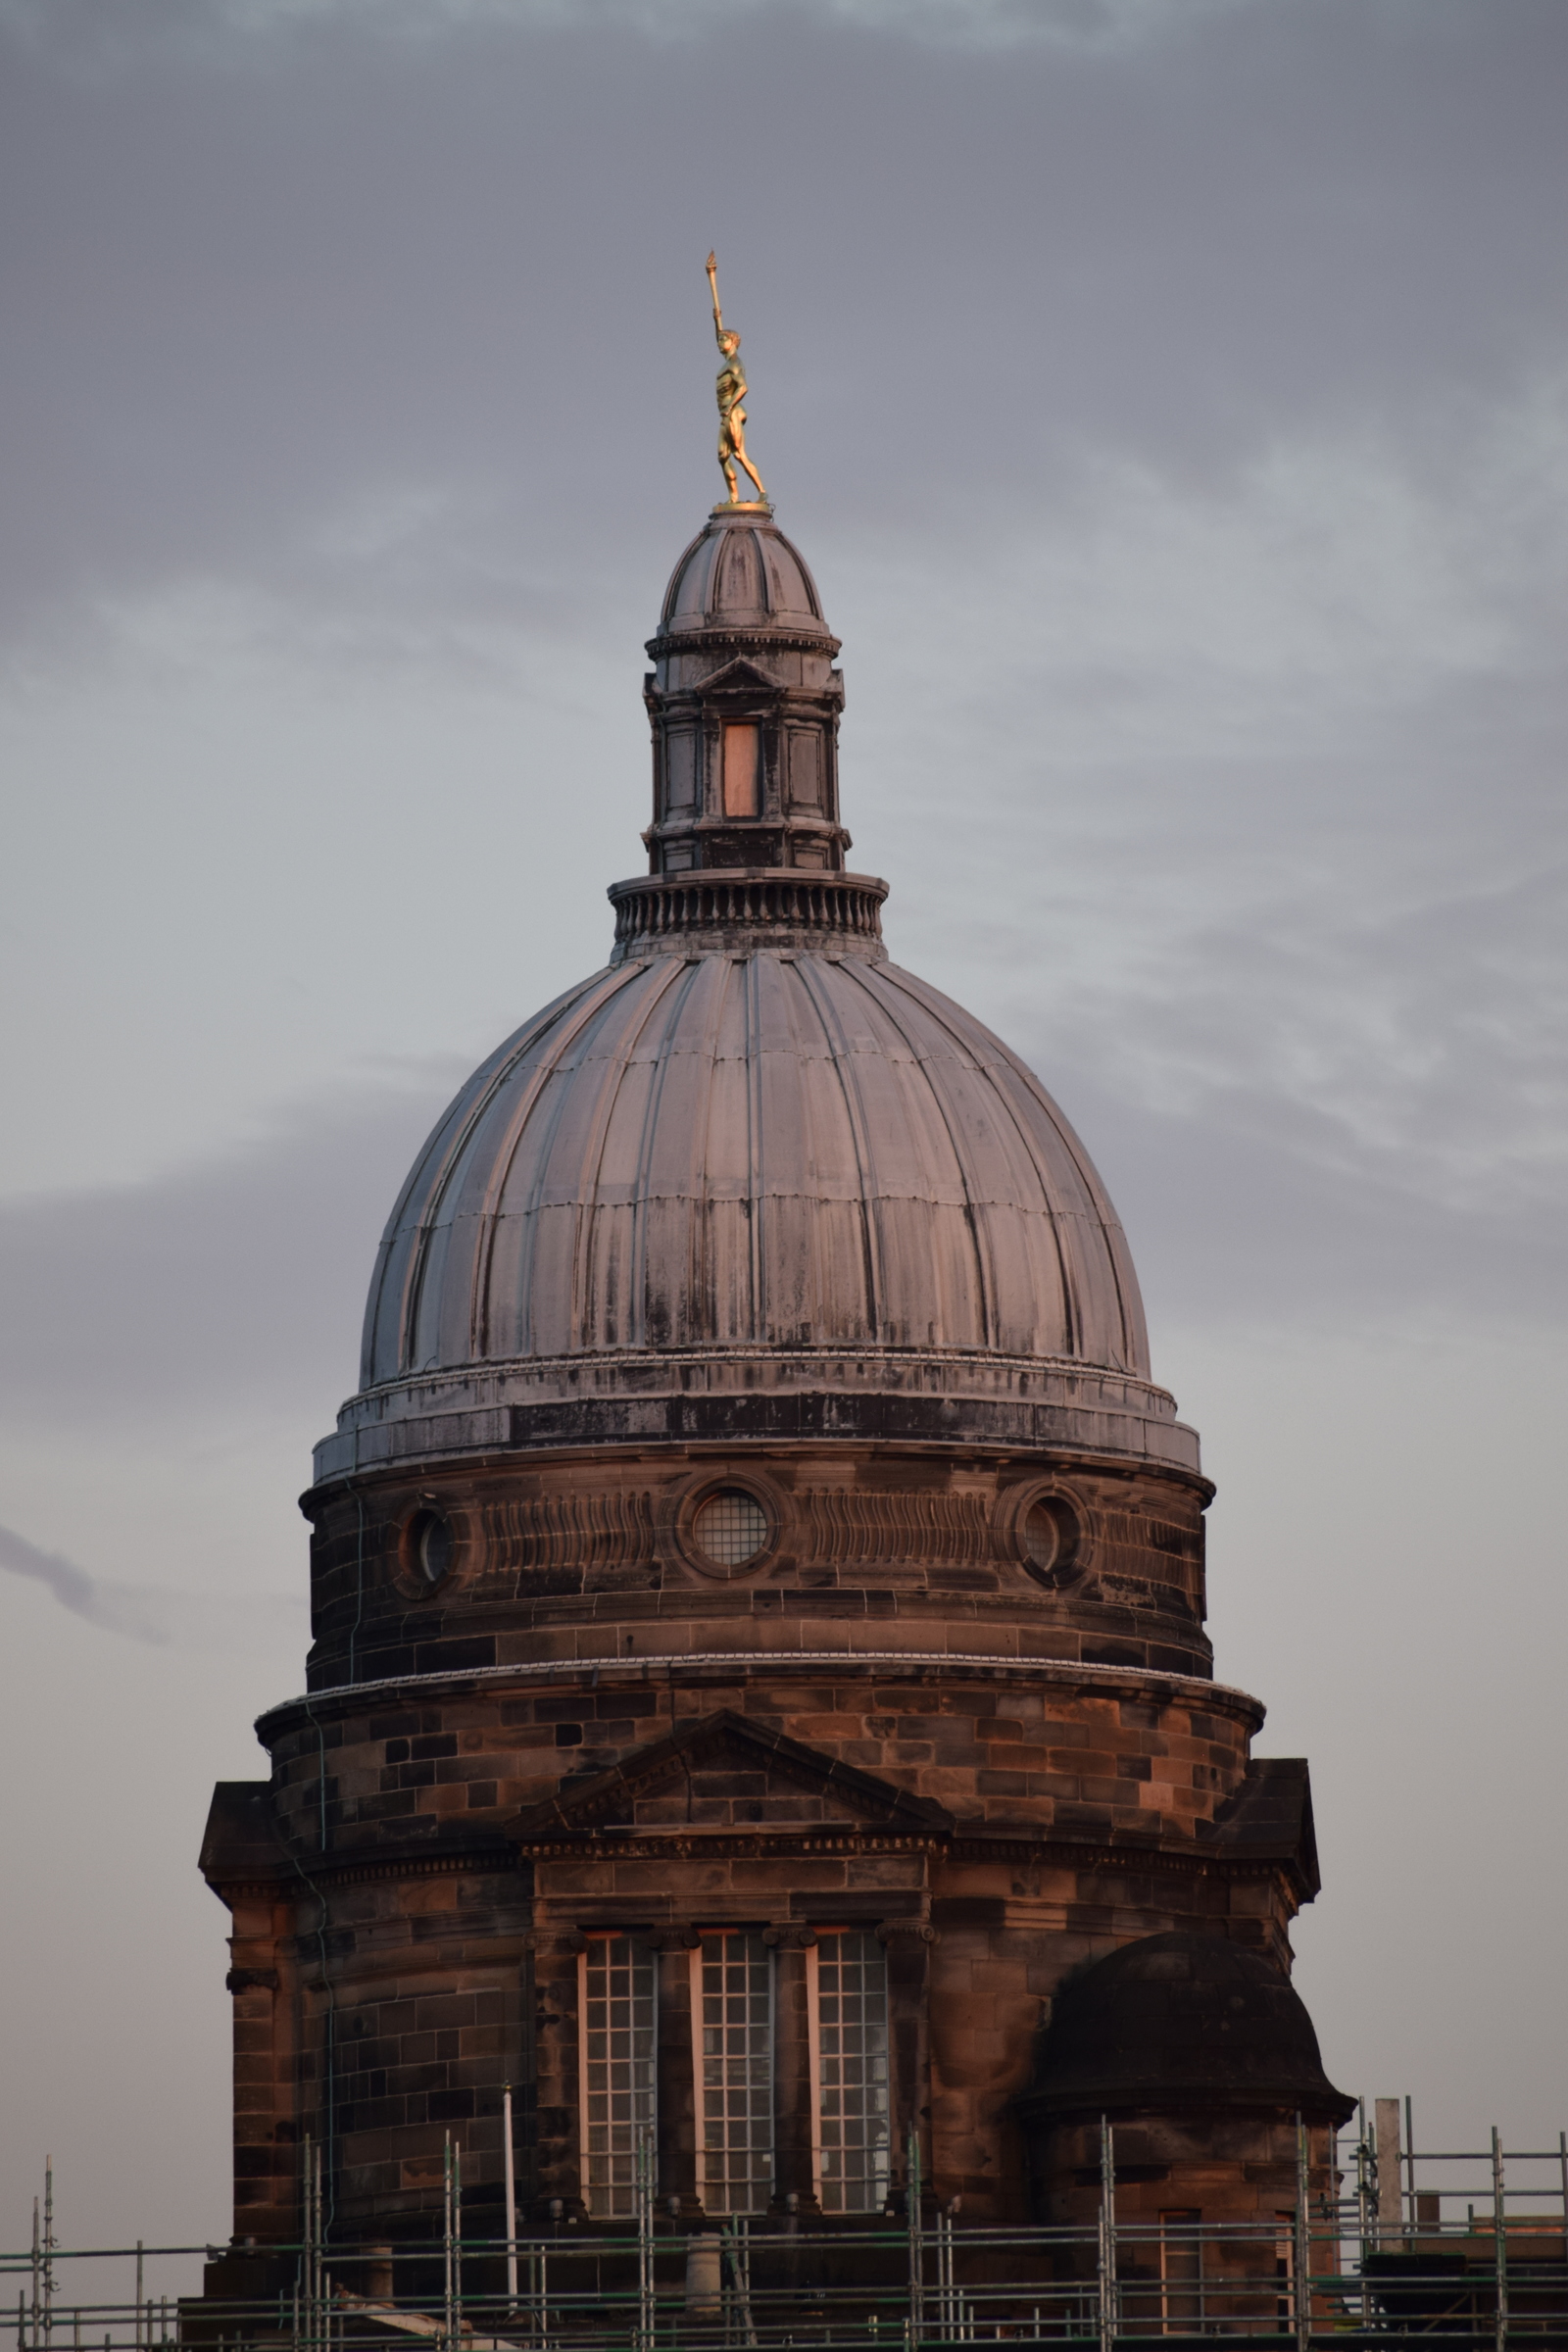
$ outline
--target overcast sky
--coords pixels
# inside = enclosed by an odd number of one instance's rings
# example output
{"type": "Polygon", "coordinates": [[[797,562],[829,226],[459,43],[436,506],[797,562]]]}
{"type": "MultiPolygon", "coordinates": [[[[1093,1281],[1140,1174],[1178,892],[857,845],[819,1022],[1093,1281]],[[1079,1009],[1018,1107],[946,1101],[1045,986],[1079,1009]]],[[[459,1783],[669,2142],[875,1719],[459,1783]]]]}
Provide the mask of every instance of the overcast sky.
{"type": "Polygon", "coordinates": [[[7,2004],[0,2239],[20,2240],[47,2147],[75,2238],[227,2233],[225,1919],[194,1873],[210,1783],[263,1770],[250,1719],[302,1682],[309,1448],[354,1383],[361,1305],[379,1229],[425,1125],[482,1053],[608,952],[607,882],[637,870],[649,793],[641,653],[670,565],[717,494],[705,254],[745,341],[753,452],[845,643],[844,806],[857,866],[888,876],[891,951],[1000,1027],[1056,1093],[1107,1177],[1145,1281],[1156,1366],[1206,1444],[1217,1667],[1270,1702],[1261,1749],[1312,1757],[1326,1887],[1297,1938],[1330,2074],[1353,2092],[1411,2092],[1420,2136],[1479,2147],[1492,2121],[1535,2146],[1568,2122],[1562,1950],[1565,700],[1568,560],[1568,8],[1559,0],[0,0],[0,731],[7,874],[0,1215],[7,2004]]]}

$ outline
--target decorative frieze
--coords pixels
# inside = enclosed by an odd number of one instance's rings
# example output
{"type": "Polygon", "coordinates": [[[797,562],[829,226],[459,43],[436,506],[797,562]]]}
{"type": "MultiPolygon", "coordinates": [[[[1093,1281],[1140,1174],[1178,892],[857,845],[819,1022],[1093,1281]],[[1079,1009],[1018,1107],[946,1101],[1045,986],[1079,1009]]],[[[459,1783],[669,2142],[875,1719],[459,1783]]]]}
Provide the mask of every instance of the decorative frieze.
{"type": "Polygon", "coordinates": [[[653,1562],[655,1536],[654,1495],[650,1489],[587,1482],[546,1490],[530,1495],[486,1498],[474,1514],[479,1544],[471,1589],[487,1592],[505,1591],[519,1598],[561,1577],[568,1581],[559,1589],[575,1590],[598,1570],[646,1570],[653,1562]]]}

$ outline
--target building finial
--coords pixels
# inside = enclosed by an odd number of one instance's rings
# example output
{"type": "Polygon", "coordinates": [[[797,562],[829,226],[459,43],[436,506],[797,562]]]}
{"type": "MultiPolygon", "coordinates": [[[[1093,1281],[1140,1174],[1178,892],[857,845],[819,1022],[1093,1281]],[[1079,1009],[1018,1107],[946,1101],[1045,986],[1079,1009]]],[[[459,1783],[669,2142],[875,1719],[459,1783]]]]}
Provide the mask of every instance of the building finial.
{"type": "Polygon", "coordinates": [[[743,403],[749,388],[738,357],[741,335],[723,324],[716,283],[716,256],[710,251],[706,267],[711,293],[715,336],[721,357],[716,382],[716,395],[719,416],[718,461],[728,487],[728,506],[768,507],[765,489],[746,451],[744,433],[746,417],[743,403]],[[738,494],[737,465],[747,473],[757,492],[756,500],[742,501],[738,494]]]}

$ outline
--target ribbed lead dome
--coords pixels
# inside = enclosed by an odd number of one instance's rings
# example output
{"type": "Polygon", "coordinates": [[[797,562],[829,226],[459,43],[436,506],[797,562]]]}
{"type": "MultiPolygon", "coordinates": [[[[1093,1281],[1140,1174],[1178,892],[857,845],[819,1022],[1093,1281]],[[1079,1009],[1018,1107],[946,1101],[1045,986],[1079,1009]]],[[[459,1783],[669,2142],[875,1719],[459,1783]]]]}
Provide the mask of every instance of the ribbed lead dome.
{"type": "Polygon", "coordinates": [[[662,634],[680,634],[696,630],[760,626],[830,637],[818,593],[805,559],[766,514],[743,519],[719,510],[678,561],[666,590],[660,624],[662,634]]]}
{"type": "Polygon", "coordinates": [[[764,951],[654,956],[594,975],[519,1030],[466,1084],[422,1151],[386,1230],[368,1300],[362,1375],[367,1388],[469,1366],[637,1350],[873,1349],[1063,1359],[1148,1379],[1147,1340],[1135,1276],[1115,1213],[1079,1141],[1031,1072],[977,1021],[932,988],[882,960],[764,951]]]}

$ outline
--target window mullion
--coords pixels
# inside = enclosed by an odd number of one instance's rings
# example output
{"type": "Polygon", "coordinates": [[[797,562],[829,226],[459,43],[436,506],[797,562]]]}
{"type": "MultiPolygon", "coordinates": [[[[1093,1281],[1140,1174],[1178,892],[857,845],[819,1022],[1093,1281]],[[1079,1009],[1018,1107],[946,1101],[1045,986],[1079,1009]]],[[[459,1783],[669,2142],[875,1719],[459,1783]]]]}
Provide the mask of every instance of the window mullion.
{"type": "Polygon", "coordinates": [[[812,2197],[820,2204],[822,2192],[822,2139],[821,2117],[822,2084],[819,1999],[820,1971],[819,1950],[814,1940],[805,1950],[806,1969],[810,2143],[810,2185],[812,2197]]]}

